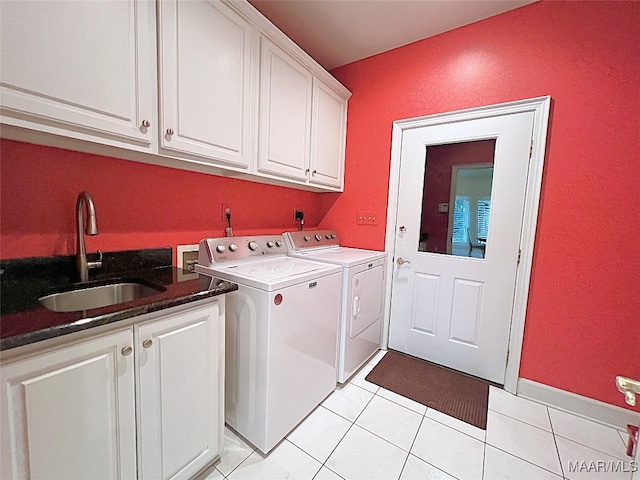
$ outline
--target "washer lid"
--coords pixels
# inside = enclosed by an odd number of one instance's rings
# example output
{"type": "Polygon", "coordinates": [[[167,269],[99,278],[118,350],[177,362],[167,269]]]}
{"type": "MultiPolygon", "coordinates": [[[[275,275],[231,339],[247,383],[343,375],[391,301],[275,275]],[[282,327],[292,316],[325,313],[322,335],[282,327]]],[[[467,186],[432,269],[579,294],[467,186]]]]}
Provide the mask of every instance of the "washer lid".
{"type": "Polygon", "coordinates": [[[358,249],[347,247],[334,247],[328,248],[311,250],[301,254],[296,255],[307,259],[330,263],[346,267],[357,265],[387,257],[386,253],[377,251],[358,249]]]}
{"type": "Polygon", "coordinates": [[[195,270],[201,273],[264,290],[271,291],[312,280],[336,273],[340,273],[341,269],[339,266],[302,259],[284,256],[277,256],[276,258],[254,261],[250,261],[228,265],[222,263],[209,267],[196,264],[195,270]]]}
{"type": "Polygon", "coordinates": [[[326,265],[320,263],[289,257],[282,257],[274,259],[247,263],[245,263],[225,268],[228,272],[268,283],[273,283],[285,278],[313,272],[317,270],[326,269],[326,265]]]}

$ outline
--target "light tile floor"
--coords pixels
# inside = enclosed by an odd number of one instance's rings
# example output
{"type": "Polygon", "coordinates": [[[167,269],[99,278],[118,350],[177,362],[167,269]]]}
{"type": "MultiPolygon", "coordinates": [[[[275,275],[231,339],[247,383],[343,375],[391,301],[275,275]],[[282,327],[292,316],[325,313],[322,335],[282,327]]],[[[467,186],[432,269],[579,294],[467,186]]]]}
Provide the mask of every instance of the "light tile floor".
{"type": "Polygon", "coordinates": [[[631,480],[631,459],[625,455],[625,434],[621,431],[515,396],[492,386],[490,390],[487,432],[365,381],[365,377],[386,352],[379,352],[349,383],[335,391],[267,456],[262,455],[228,428],[225,428],[225,445],[221,460],[207,476],[207,480],[265,479],[362,480],[458,479],[463,480],[524,479],[631,480]]]}

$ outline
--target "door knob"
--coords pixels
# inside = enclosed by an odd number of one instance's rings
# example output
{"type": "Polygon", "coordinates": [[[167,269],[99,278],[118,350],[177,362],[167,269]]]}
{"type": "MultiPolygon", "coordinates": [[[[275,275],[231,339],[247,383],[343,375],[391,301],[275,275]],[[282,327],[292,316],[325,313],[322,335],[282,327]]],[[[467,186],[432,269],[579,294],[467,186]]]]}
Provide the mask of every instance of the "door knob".
{"type": "Polygon", "coordinates": [[[616,385],[619,391],[624,394],[626,403],[632,406],[636,406],[636,394],[640,394],[640,381],[620,376],[616,376],[616,385]]]}
{"type": "Polygon", "coordinates": [[[412,262],[403,259],[402,257],[398,257],[397,260],[397,264],[401,266],[401,265],[405,264],[409,264],[412,262]]]}

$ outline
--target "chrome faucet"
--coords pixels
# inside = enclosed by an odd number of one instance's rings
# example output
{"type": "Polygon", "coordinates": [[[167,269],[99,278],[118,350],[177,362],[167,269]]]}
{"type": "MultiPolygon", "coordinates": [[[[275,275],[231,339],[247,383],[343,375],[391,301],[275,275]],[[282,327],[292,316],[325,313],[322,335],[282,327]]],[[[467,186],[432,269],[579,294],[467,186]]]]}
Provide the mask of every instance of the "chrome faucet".
{"type": "Polygon", "coordinates": [[[87,215],[86,234],[92,236],[97,235],[96,217],[94,203],[89,193],[85,191],[78,195],[76,206],[77,234],[76,266],[78,271],[80,282],[84,282],[88,281],[89,269],[102,267],[102,254],[99,250],[100,257],[98,261],[92,262],[87,261],[83,231],[84,223],[83,213],[85,205],[87,209],[87,215]]]}

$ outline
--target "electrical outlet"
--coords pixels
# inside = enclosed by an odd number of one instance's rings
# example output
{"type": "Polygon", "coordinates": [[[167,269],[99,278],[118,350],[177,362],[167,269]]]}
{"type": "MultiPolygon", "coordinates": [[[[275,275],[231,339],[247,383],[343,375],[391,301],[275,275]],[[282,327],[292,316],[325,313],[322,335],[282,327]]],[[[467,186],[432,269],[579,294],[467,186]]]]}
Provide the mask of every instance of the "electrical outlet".
{"type": "Polygon", "coordinates": [[[221,206],[221,220],[226,226],[227,222],[226,213],[231,213],[232,211],[230,204],[223,203],[221,206]]]}
{"type": "Polygon", "coordinates": [[[378,218],[376,213],[372,211],[357,211],[357,225],[369,225],[371,226],[378,225],[378,218]]]}

